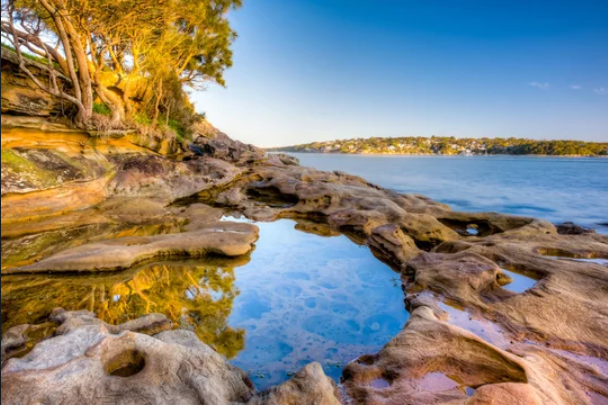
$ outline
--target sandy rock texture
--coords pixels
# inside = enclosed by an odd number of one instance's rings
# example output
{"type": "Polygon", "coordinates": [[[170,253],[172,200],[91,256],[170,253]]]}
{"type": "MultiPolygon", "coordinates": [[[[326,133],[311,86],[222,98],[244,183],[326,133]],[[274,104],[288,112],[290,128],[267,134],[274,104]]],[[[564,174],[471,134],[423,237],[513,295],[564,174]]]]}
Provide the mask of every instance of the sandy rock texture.
{"type": "Polygon", "coordinates": [[[190,259],[203,257],[212,254],[221,255],[230,257],[244,255],[250,251],[258,237],[258,229],[255,225],[239,223],[222,222],[202,227],[196,231],[191,232],[143,237],[118,238],[111,240],[88,244],[65,250],[48,258],[28,266],[5,270],[2,274],[51,272],[93,272],[125,270],[143,262],[175,258],[190,259]]]}
{"type": "MultiPolygon", "coordinates": [[[[41,91],[31,79],[25,74],[21,72],[18,66],[18,60],[14,52],[9,51],[3,47],[1,51],[2,62],[1,77],[2,92],[1,95],[1,110],[2,114],[10,114],[35,116],[48,117],[52,115],[60,115],[64,110],[68,110],[72,107],[58,98],[41,91]]],[[[43,75],[47,70],[46,66],[32,60],[26,59],[25,62],[32,73],[43,75]]],[[[60,86],[71,87],[71,81],[66,77],[59,75],[58,80],[60,86]]]]}
{"type": "Polygon", "coordinates": [[[109,191],[114,197],[145,198],[153,198],[169,203],[181,198],[185,198],[211,187],[221,187],[233,181],[242,172],[233,165],[224,161],[207,157],[181,162],[166,159],[160,156],[151,155],[133,156],[127,155],[113,158],[117,168],[117,173],[109,185],[109,191]]]}
{"type": "Polygon", "coordinates": [[[169,321],[161,315],[152,315],[118,326],[108,325],[96,319],[94,315],[85,311],[68,312],[58,309],[50,317],[58,326],[58,335],[40,343],[22,359],[10,359],[2,370],[2,404],[9,404],[163,404],[224,405],[251,404],[255,405],[298,404],[334,405],[340,403],[336,396],[336,385],[324,375],[319,364],[314,363],[304,368],[290,381],[265,393],[257,394],[250,380],[244,372],[228,364],[223,357],[198,340],[194,333],[182,330],[170,330],[169,321]]]}

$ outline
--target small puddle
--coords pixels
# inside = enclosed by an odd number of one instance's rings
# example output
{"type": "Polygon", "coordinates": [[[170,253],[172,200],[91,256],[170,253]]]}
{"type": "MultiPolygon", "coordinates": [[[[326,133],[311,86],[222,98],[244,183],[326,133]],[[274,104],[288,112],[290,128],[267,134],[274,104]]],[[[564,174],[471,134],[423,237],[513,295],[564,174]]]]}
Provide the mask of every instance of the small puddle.
{"type": "Polygon", "coordinates": [[[471,226],[466,229],[466,233],[471,236],[477,236],[479,233],[479,229],[475,226],[476,227],[471,226]]]}
{"type": "Polygon", "coordinates": [[[370,387],[377,389],[385,389],[390,387],[390,382],[383,378],[377,378],[379,379],[372,380],[369,384],[370,387]]]}
{"type": "Polygon", "coordinates": [[[576,257],[576,256],[564,251],[556,250],[541,249],[538,253],[542,255],[547,258],[555,260],[561,260],[574,261],[588,263],[598,264],[604,266],[608,266],[608,258],[594,258],[576,257]]]}
{"type": "Polygon", "coordinates": [[[474,395],[476,391],[476,389],[463,385],[456,377],[452,377],[440,372],[434,372],[428,374],[418,381],[416,385],[423,391],[441,391],[458,390],[470,397],[474,395]]]}
{"type": "Polygon", "coordinates": [[[580,262],[598,264],[604,266],[608,266],[608,259],[596,258],[591,259],[583,258],[578,258],[563,256],[545,256],[545,257],[556,260],[563,260],[580,262]]]}
{"type": "Polygon", "coordinates": [[[460,235],[465,237],[474,236],[488,236],[502,232],[493,226],[487,221],[462,221],[443,218],[438,220],[444,225],[452,229],[460,235]]]}
{"type": "Polygon", "coordinates": [[[535,279],[521,273],[507,270],[505,269],[501,269],[503,273],[509,276],[513,280],[510,284],[503,285],[503,289],[504,288],[515,293],[523,293],[532,288],[537,284],[538,280],[535,279]]]}
{"type": "Polygon", "coordinates": [[[604,266],[608,266],[608,259],[569,259],[572,260],[582,262],[592,263],[599,264],[604,266]]]}
{"type": "Polygon", "coordinates": [[[484,319],[477,318],[464,309],[459,307],[447,304],[442,302],[438,304],[440,308],[449,314],[449,318],[448,322],[453,325],[460,327],[476,335],[490,343],[500,348],[505,349],[509,347],[511,343],[505,333],[500,327],[500,326],[484,319]]]}

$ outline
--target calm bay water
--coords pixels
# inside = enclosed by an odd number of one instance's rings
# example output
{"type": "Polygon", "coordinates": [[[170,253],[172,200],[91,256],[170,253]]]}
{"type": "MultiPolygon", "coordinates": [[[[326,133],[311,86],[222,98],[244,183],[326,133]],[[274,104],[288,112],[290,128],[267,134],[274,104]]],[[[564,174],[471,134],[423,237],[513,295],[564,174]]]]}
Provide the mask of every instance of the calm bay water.
{"type": "Polygon", "coordinates": [[[530,216],[546,219],[554,223],[569,221],[594,228],[603,233],[608,233],[608,227],[599,225],[608,222],[608,159],[592,158],[568,158],[500,156],[401,156],[313,154],[293,154],[300,159],[302,165],[328,171],[338,170],[361,176],[373,183],[404,193],[419,193],[449,205],[456,211],[492,211],[517,215],[530,216]]]}

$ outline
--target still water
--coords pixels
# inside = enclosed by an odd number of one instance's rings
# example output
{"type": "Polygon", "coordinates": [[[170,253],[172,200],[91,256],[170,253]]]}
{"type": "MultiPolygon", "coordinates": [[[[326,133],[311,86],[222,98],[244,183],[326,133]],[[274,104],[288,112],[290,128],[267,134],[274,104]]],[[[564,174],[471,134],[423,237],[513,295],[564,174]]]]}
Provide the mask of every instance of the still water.
{"type": "Polygon", "coordinates": [[[121,323],[149,313],[163,313],[172,319],[179,327],[192,330],[205,342],[250,374],[258,390],[286,381],[291,374],[312,361],[320,362],[328,375],[338,380],[345,364],[364,354],[374,354],[403,329],[408,317],[404,304],[399,275],[375,258],[366,247],[358,245],[343,235],[328,237],[319,234],[332,234],[320,225],[285,220],[272,223],[260,223],[260,238],[252,254],[238,259],[208,259],[196,262],[155,263],[117,274],[88,276],[2,276],[2,333],[12,326],[28,323],[43,323],[53,308],[62,307],[69,310],[89,309],[109,323],[121,323]]]}
{"type": "Polygon", "coordinates": [[[449,205],[456,211],[490,211],[543,218],[555,223],[570,221],[594,228],[603,233],[608,233],[608,227],[599,224],[608,223],[608,159],[596,158],[571,158],[496,156],[400,156],[313,154],[292,154],[299,158],[302,165],[329,171],[338,170],[358,175],[376,184],[404,193],[419,193],[449,205]]]}

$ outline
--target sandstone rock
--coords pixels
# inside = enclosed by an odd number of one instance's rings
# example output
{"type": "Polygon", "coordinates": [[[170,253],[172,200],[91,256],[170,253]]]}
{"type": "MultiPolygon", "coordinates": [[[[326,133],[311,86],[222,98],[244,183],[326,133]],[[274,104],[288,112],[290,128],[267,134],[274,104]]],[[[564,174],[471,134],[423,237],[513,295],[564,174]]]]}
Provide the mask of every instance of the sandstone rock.
{"type": "Polygon", "coordinates": [[[378,255],[386,262],[393,262],[394,266],[399,266],[422,253],[417,247],[412,238],[404,234],[400,228],[396,225],[384,225],[374,229],[368,239],[368,243],[374,254],[378,255]]]}
{"type": "Polygon", "coordinates": [[[248,404],[251,405],[341,405],[341,395],[338,390],[335,383],[330,379],[326,377],[320,364],[316,363],[312,363],[297,373],[292,379],[253,398],[248,404]]]}
{"type": "Polygon", "coordinates": [[[466,251],[460,253],[448,255],[436,253],[425,253],[408,262],[406,272],[413,280],[408,287],[408,291],[413,292],[423,291],[429,289],[442,295],[464,303],[474,302],[481,306],[483,302],[480,297],[490,293],[499,288],[497,277],[501,270],[495,263],[480,255],[466,251]]]}
{"type": "Polygon", "coordinates": [[[28,149],[14,148],[14,149],[2,149],[2,195],[13,193],[23,193],[55,188],[66,183],[90,181],[101,178],[107,171],[100,161],[86,158],[79,155],[70,155],[45,149],[28,149]]]}
{"type": "Polygon", "coordinates": [[[322,172],[302,167],[266,164],[255,165],[254,171],[233,184],[230,190],[221,191],[213,200],[215,204],[221,204],[244,211],[251,218],[264,221],[286,217],[318,219],[323,218],[333,228],[350,233],[359,233],[364,239],[371,235],[373,230],[384,225],[397,225],[403,234],[411,237],[421,247],[428,249],[444,241],[456,240],[460,237],[455,231],[444,225],[433,215],[448,210],[445,206],[420,196],[405,196],[373,185],[360,178],[342,173],[322,172]]]}
{"type": "MultiPolygon", "coordinates": [[[[340,405],[340,395],[334,382],[327,378],[318,362],[308,365],[290,380],[277,387],[256,395],[253,385],[244,372],[226,363],[223,357],[201,342],[194,333],[182,330],[169,330],[170,322],[163,315],[152,315],[116,326],[106,324],[87,311],[68,312],[57,308],[50,318],[58,324],[57,336],[41,342],[22,359],[11,359],[2,370],[2,404],[104,404],[110,401],[114,404],[169,404],[178,403],[198,405],[340,405]]],[[[2,341],[10,342],[12,335],[19,336],[31,325],[13,329],[2,341]]]]}
{"type": "Polygon", "coordinates": [[[528,404],[590,404],[586,391],[599,389],[592,377],[586,378],[584,366],[571,364],[571,372],[560,374],[556,379],[554,372],[560,369],[549,354],[540,350],[522,351],[520,356],[504,351],[484,341],[470,332],[437,319],[429,307],[418,307],[413,313],[405,329],[376,356],[364,356],[346,367],[344,374],[347,391],[357,404],[379,404],[502,404],[509,399],[528,404]],[[586,381],[587,388],[580,387],[575,381],[586,381]],[[381,385],[374,384],[379,380],[386,381],[381,385]]]}
{"type": "Polygon", "coordinates": [[[161,314],[152,314],[118,325],[111,325],[98,319],[94,313],[85,310],[68,312],[59,307],[51,313],[49,319],[59,325],[56,332],[57,335],[64,335],[79,328],[90,325],[94,325],[103,326],[111,334],[117,335],[126,332],[130,332],[141,333],[149,335],[155,335],[172,329],[172,322],[165,316],[161,314]]]}
{"type": "Polygon", "coordinates": [[[541,405],[543,403],[532,387],[526,384],[506,383],[502,384],[495,384],[480,387],[473,398],[466,405],[541,405]]]}
{"type": "Polygon", "coordinates": [[[299,166],[300,164],[299,159],[293,156],[281,153],[274,153],[268,155],[268,163],[281,165],[294,166],[299,166]]]}
{"type": "Polygon", "coordinates": [[[27,266],[64,250],[85,244],[132,236],[148,236],[177,233],[181,232],[184,226],[190,220],[179,212],[167,209],[153,201],[137,199],[108,200],[97,207],[42,219],[23,222],[2,222],[2,269],[27,266]]]}
{"type": "Polygon", "coordinates": [[[122,238],[85,245],[66,250],[51,257],[29,266],[4,270],[3,274],[50,272],[81,272],[114,271],[127,269],[139,263],[164,258],[197,258],[210,254],[218,254],[228,256],[238,256],[248,253],[257,239],[258,229],[255,225],[225,222],[209,225],[193,232],[145,237],[122,238]]]}
{"type": "Polygon", "coordinates": [[[4,336],[2,336],[1,349],[1,363],[3,368],[5,363],[8,358],[9,353],[17,351],[25,347],[28,340],[27,333],[32,329],[32,325],[27,324],[14,327],[8,330],[4,336]]]}
{"type": "Polygon", "coordinates": [[[109,186],[110,193],[116,197],[123,197],[152,198],[167,202],[172,202],[178,199],[192,196],[206,189],[214,187],[220,187],[230,183],[242,172],[228,162],[207,157],[183,162],[172,161],[158,156],[148,155],[146,156],[134,156],[116,157],[116,161],[118,173],[109,186]]]}
{"type": "Polygon", "coordinates": [[[506,235],[502,234],[474,242],[447,242],[437,248],[435,253],[408,263],[408,267],[418,276],[420,270],[422,280],[414,282],[436,292],[470,309],[483,311],[484,317],[501,325],[520,339],[524,336],[529,339],[549,344],[553,347],[608,358],[608,347],[601,325],[608,325],[608,315],[602,309],[608,302],[605,292],[608,287],[606,268],[600,264],[575,261],[567,258],[608,257],[608,246],[603,235],[564,236],[555,234],[547,235],[538,235],[532,238],[521,235],[506,235]],[[538,281],[534,287],[523,293],[508,292],[500,282],[492,280],[492,275],[499,275],[501,267],[522,273],[538,281]],[[473,261],[461,267],[462,260],[473,261]],[[567,256],[560,259],[551,256],[567,256]]]}
{"type": "MultiPolygon", "coordinates": [[[[1,76],[2,93],[1,100],[1,110],[2,114],[11,114],[48,117],[63,114],[66,110],[70,110],[73,108],[70,104],[59,98],[40,90],[36,84],[26,75],[20,70],[17,57],[15,53],[2,47],[1,52],[2,65],[1,76]]],[[[49,77],[46,72],[46,66],[31,60],[25,58],[25,62],[30,70],[36,75],[49,77]]],[[[60,87],[71,87],[71,81],[65,76],[58,74],[58,82],[60,87]]]]}
{"type": "Polygon", "coordinates": [[[196,154],[201,155],[207,155],[214,158],[230,162],[239,165],[249,164],[266,159],[266,154],[260,149],[252,145],[246,145],[241,142],[233,140],[223,133],[216,130],[208,132],[207,136],[200,136],[194,140],[193,146],[196,148],[196,154]]]}
{"type": "Polygon", "coordinates": [[[25,194],[10,194],[2,196],[1,203],[1,216],[3,224],[25,222],[44,219],[64,213],[92,207],[104,201],[108,196],[106,189],[108,179],[104,177],[96,180],[81,183],[76,182],[51,189],[32,192],[25,194]]]}
{"type": "Polygon", "coordinates": [[[82,324],[75,328],[68,328],[64,334],[38,344],[34,350],[23,359],[11,359],[2,370],[2,404],[101,404],[110,402],[114,404],[194,404],[227,405],[246,402],[254,395],[251,383],[243,372],[227,364],[221,356],[199,341],[193,333],[184,331],[165,332],[153,337],[133,332],[111,333],[104,325],[82,324]]]}

